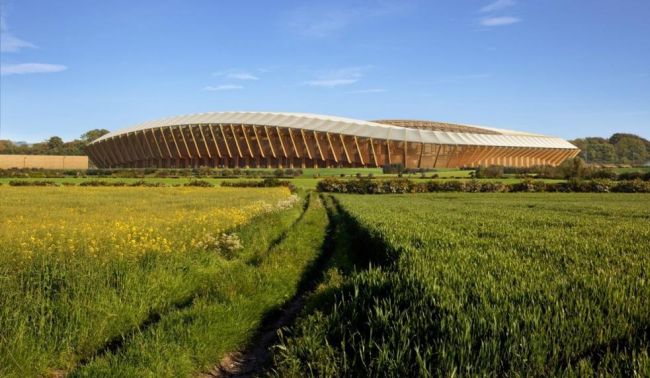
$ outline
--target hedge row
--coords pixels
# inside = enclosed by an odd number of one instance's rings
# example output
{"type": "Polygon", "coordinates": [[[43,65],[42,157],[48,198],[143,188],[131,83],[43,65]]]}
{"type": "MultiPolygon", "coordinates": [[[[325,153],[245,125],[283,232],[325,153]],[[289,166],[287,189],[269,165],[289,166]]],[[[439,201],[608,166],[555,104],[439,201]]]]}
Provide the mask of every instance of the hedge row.
{"type": "Polygon", "coordinates": [[[369,194],[404,193],[453,192],[610,192],[633,193],[650,193],[650,182],[639,180],[613,181],[609,180],[570,180],[566,182],[552,183],[547,183],[543,181],[526,180],[516,183],[504,183],[474,180],[464,181],[436,181],[416,182],[406,179],[376,180],[363,179],[355,180],[324,179],[318,183],[317,190],[323,192],[369,194]]]}
{"type": "MultiPolygon", "coordinates": [[[[152,182],[141,180],[129,183],[122,181],[116,181],[94,180],[84,181],[77,184],[70,182],[57,183],[51,180],[36,180],[32,181],[24,180],[11,180],[8,185],[13,186],[80,186],[85,187],[89,186],[94,187],[163,187],[172,186],[176,187],[180,186],[191,187],[214,187],[214,184],[205,180],[193,180],[183,184],[177,183],[170,185],[160,182],[152,182]]],[[[252,181],[254,180],[244,181],[222,182],[221,186],[228,187],[258,187],[262,188],[267,187],[289,187],[292,191],[296,188],[289,181],[281,180],[274,178],[268,178],[261,181],[252,181]]]]}
{"type": "Polygon", "coordinates": [[[302,175],[302,169],[265,169],[215,168],[201,167],[199,168],[175,169],[140,168],[130,169],[98,169],[76,170],[65,170],[30,168],[22,168],[0,169],[0,177],[9,178],[41,178],[92,177],[135,178],[155,177],[158,178],[201,177],[226,178],[247,177],[251,178],[274,177],[291,178],[302,175]]]}
{"type": "Polygon", "coordinates": [[[59,183],[49,180],[32,181],[22,180],[13,180],[9,181],[9,186],[80,186],[84,187],[88,186],[97,187],[163,187],[168,186],[164,183],[156,182],[149,182],[142,180],[129,183],[121,181],[109,181],[95,180],[85,181],[78,184],[71,182],[65,182],[59,183]]]}

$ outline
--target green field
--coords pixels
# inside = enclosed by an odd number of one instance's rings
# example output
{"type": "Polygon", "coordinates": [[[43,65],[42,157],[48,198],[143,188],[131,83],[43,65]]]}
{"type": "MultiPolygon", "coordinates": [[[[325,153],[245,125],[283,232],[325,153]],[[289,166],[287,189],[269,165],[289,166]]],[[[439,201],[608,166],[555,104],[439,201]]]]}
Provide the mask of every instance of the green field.
{"type": "Polygon", "coordinates": [[[354,376],[359,375],[424,376],[546,376],[577,375],[650,376],[650,198],[646,195],[606,194],[548,194],[439,194],[371,196],[335,195],[352,228],[348,237],[350,249],[341,254],[361,258],[353,270],[349,261],[332,265],[326,277],[332,277],[314,297],[315,304],[295,326],[286,333],[275,357],[281,375],[295,375],[305,371],[318,376],[354,376]]]}
{"type": "MultiPolygon", "coordinates": [[[[294,196],[285,188],[105,187],[15,187],[3,185],[0,191],[0,376],[71,376],[88,377],[195,376],[217,371],[223,358],[258,346],[274,355],[257,366],[256,373],[283,376],[592,376],[650,376],[650,195],[644,194],[524,193],[448,193],[385,195],[318,194],[301,190],[294,196]],[[284,315],[286,306],[297,306],[298,319],[289,318],[278,339],[259,335],[262,330],[273,336],[278,327],[271,319],[284,315]]],[[[149,179],[171,185],[186,183],[189,179],[149,179]]],[[[314,186],[317,178],[295,178],[304,188],[314,186]]],[[[53,179],[78,182],[89,179],[53,179]]],[[[105,179],[131,182],[139,179],[105,179]]]]}

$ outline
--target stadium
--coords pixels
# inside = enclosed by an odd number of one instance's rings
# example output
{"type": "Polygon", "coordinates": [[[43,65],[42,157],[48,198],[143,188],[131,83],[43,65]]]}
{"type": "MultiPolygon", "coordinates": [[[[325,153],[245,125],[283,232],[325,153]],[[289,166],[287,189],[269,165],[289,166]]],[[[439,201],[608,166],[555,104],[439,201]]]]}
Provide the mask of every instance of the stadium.
{"type": "Polygon", "coordinates": [[[555,166],[579,153],[579,148],[560,138],[523,132],[484,127],[416,120],[387,120],[367,121],[313,114],[265,112],[215,112],[180,116],[150,121],[107,134],[88,145],[87,150],[90,159],[100,168],[132,167],[137,168],[240,167],[292,168],[319,167],[379,167],[399,164],[406,168],[472,167],[495,165],[522,167],[541,165],[555,166]]]}

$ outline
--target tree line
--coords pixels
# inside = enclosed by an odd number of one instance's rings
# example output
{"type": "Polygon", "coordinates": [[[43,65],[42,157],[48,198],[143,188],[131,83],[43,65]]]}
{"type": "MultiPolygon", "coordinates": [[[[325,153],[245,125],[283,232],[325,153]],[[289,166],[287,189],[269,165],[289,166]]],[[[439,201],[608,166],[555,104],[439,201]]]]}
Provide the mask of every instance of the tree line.
{"type": "Polygon", "coordinates": [[[610,138],[592,137],[581,138],[570,141],[574,145],[581,149],[580,157],[587,163],[592,164],[627,164],[638,165],[646,163],[650,158],[650,141],[637,135],[624,133],[615,133],[610,138]]]}
{"type": "Polygon", "coordinates": [[[42,142],[32,144],[18,143],[8,140],[0,140],[0,154],[33,155],[86,155],[85,148],[89,143],[110,132],[104,129],[93,129],[81,135],[79,139],[75,139],[71,141],[64,142],[62,138],[58,136],[53,136],[42,142]]]}

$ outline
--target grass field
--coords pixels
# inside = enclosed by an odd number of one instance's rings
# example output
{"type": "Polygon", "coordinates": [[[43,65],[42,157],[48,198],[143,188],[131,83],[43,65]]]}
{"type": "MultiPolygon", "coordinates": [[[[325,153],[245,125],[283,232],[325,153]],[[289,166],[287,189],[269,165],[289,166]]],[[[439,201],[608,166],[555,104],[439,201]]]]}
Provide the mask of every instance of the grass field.
{"type": "MultiPolygon", "coordinates": [[[[208,300],[228,304],[229,299],[244,295],[239,289],[256,287],[258,276],[263,274],[284,284],[285,291],[271,290],[276,296],[250,303],[245,310],[259,315],[285,298],[297,284],[299,275],[319,247],[304,248],[305,259],[271,269],[244,269],[244,266],[265,266],[267,251],[301,215],[302,211],[285,189],[171,188],[105,188],[71,187],[49,188],[16,188],[2,186],[0,190],[0,328],[0,375],[31,376],[73,371],[109,355],[115,347],[121,346],[170,314],[185,309],[196,311],[195,301],[208,300]],[[232,231],[236,234],[221,237],[232,231]]],[[[248,320],[239,319],[220,337],[214,349],[201,349],[202,357],[185,363],[169,358],[153,366],[198,369],[220,358],[218,345],[237,347],[255,325],[252,314],[248,320]]],[[[211,344],[200,337],[194,339],[207,347],[211,344]]],[[[235,318],[242,313],[232,312],[235,318]]]]}
{"type": "Polygon", "coordinates": [[[381,196],[335,195],[352,227],[345,235],[339,262],[330,266],[322,287],[314,294],[312,306],[295,326],[285,332],[275,358],[278,375],[354,376],[359,375],[382,376],[563,376],[650,376],[650,196],[627,194],[460,194],[385,195],[381,196]]]}

